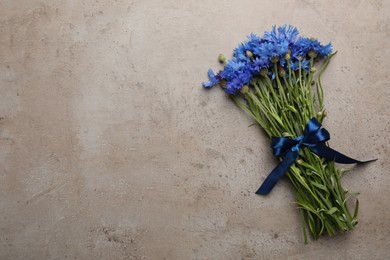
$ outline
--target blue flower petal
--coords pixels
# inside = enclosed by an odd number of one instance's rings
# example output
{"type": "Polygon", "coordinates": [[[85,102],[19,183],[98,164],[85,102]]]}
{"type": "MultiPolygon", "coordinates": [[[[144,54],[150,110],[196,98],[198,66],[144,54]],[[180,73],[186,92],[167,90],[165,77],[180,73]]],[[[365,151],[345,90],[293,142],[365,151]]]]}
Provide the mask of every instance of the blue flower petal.
{"type": "Polygon", "coordinates": [[[208,71],[208,75],[209,81],[205,82],[202,83],[203,87],[208,88],[210,88],[219,83],[219,81],[215,74],[214,73],[210,68],[208,71]]]}

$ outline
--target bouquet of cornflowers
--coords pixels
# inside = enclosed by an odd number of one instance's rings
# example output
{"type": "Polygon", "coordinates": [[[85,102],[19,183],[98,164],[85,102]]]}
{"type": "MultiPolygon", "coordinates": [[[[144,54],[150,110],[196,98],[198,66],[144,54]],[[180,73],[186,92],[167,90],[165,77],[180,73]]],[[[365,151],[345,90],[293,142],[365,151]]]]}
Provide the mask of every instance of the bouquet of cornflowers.
{"type": "Polygon", "coordinates": [[[350,196],[354,195],[342,187],[340,176],[347,170],[335,168],[335,162],[348,164],[355,163],[365,163],[348,157],[330,148],[326,142],[330,137],[328,131],[320,126],[327,114],[324,108],[324,94],[321,82],[321,76],[332,58],[337,53],[332,53],[332,47],[330,43],[324,45],[314,38],[301,37],[296,27],[284,25],[278,28],[274,26],[270,32],[265,32],[262,38],[254,34],[250,34],[247,40],[234,49],[233,58],[227,62],[223,55],[219,55],[219,61],[224,65],[224,69],[215,74],[212,70],[208,70],[209,81],[203,83],[204,88],[210,88],[218,84],[227,92],[233,101],[258,123],[268,136],[272,138],[273,153],[280,158],[281,163],[270,173],[256,193],[263,195],[268,194],[280,178],[286,175],[295,189],[296,197],[296,202],[302,214],[304,240],[307,244],[307,227],[314,239],[326,233],[332,235],[353,229],[357,222],[359,203],[357,198],[353,214],[346,203],[350,196]],[[322,61],[318,71],[315,65],[318,61],[322,61]]]}

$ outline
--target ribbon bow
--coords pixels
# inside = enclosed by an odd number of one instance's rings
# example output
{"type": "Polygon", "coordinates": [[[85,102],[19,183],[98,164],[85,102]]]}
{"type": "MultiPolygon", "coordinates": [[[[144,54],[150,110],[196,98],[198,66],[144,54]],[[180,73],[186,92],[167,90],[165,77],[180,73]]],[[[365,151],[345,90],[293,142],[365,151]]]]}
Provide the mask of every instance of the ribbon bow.
{"type": "Polygon", "coordinates": [[[328,131],[320,126],[321,125],[316,118],[312,118],[306,125],[302,136],[291,139],[280,137],[272,137],[272,142],[273,154],[276,156],[284,156],[283,161],[270,173],[256,193],[256,194],[265,195],[269,193],[276,184],[284,175],[288,169],[299,155],[299,149],[302,147],[306,147],[319,156],[324,158],[329,161],[333,160],[336,162],[345,164],[366,163],[378,160],[376,159],[365,161],[360,161],[353,159],[334,150],[325,145],[325,142],[330,139],[330,135],[328,131]]]}

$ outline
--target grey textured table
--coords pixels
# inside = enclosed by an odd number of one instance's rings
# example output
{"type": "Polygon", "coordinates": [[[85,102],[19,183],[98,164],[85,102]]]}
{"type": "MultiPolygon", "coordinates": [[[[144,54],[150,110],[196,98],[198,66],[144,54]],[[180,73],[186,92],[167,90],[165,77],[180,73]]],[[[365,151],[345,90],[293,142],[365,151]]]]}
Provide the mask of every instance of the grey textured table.
{"type": "Polygon", "coordinates": [[[0,0],[0,259],[384,259],[390,255],[389,131],[390,1],[298,1],[257,1],[253,0],[227,1],[126,1],[0,0]],[[257,126],[247,127],[253,122],[218,89],[206,91],[200,87],[208,68],[218,69],[217,56],[221,52],[229,56],[233,48],[251,32],[261,34],[274,24],[281,25],[286,23],[296,25],[304,35],[317,37],[324,42],[331,41],[339,52],[330,65],[323,79],[329,116],[324,125],[332,133],[331,146],[357,159],[379,157],[377,162],[354,170],[343,177],[344,186],[355,192],[360,192],[360,222],[353,232],[304,245],[299,217],[291,187],[283,180],[267,198],[255,195],[254,191],[277,162],[272,156],[268,141],[257,126]]]}

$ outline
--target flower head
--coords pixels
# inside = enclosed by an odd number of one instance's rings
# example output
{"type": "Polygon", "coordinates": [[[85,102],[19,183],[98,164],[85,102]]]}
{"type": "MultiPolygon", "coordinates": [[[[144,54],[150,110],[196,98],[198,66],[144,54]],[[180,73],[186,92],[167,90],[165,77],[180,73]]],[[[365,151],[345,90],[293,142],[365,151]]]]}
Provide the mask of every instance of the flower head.
{"type": "Polygon", "coordinates": [[[317,55],[317,57],[321,58],[329,55],[332,51],[332,46],[330,42],[326,45],[321,45],[321,44],[317,39],[300,37],[297,41],[292,47],[292,53],[295,58],[304,57],[310,52],[308,51],[314,51],[317,55]]]}
{"type": "Polygon", "coordinates": [[[219,83],[219,79],[217,78],[220,78],[216,75],[214,73],[210,68],[208,71],[208,77],[209,81],[205,82],[202,83],[203,87],[207,88],[211,88],[213,86],[219,83]]]}
{"type": "Polygon", "coordinates": [[[283,41],[279,43],[275,42],[265,42],[261,44],[254,50],[254,54],[258,56],[266,58],[271,59],[274,57],[278,57],[283,56],[287,53],[288,49],[288,45],[289,46],[287,41],[283,41]]]}
{"type": "Polygon", "coordinates": [[[273,26],[271,31],[269,32],[265,32],[264,35],[264,39],[270,42],[279,43],[283,43],[283,45],[287,44],[289,46],[293,45],[297,39],[299,32],[296,27],[294,27],[290,25],[285,25],[278,27],[277,31],[275,26],[273,26]]]}
{"type": "Polygon", "coordinates": [[[220,74],[221,77],[227,80],[227,86],[225,90],[227,93],[231,94],[235,94],[237,90],[241,89],[241,88],[244,84],[248,84],[252,77],[252,75],[251,70],[249,65],[250,63],[241,62],[241,61],[230,60],[223,70],[220,74]]]}
{"type": "MultiPolygon", "coordinates": [[[[310,61],[306,59],[303,59],[301,62],[301,69],[307,71],[307,73],[310,69],[310,61]]],[[[292,70],[297,71],[295,70],[299,70],[299,60],[293,59],[295,60],[290,63],[290,65],[292,70]]]]}
{"type": "Polygon", "coordinates": [[[261,69],[266,68],[269,66],[269,60],[267,58],[263,57],[259,58],[255,58],[251,64],[250,62],[250,69],[252,73],[253,74],[257,74],[259,73],[261,69]]]}
{"type": "Polygon", "coordinates": [[[260,37],[253,33],[246,37],[249,40],[243,43],[240,43],[238,47],[234,49],[233,53],[233,57],[238,60],[249,62],[251,57],[247,55],[249,51],[249,53],[253,53],[254,51],[263,41],[260,37]]]}

